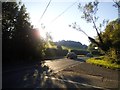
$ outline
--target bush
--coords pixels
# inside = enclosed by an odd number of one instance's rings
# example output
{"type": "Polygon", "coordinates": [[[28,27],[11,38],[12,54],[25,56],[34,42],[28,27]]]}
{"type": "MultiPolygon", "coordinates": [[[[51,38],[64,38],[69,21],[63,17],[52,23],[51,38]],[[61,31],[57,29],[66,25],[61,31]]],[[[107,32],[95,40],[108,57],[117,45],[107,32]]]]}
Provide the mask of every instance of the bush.
{"type": "Polygon", "coordinates": [[[96,55],[100,55],[100,52],[96,50],[92,50],[94,51],[91,51],[91,54],[96,55]]]}
{"type": "Polygon", "coordinates": [[[110,48],[106,54],[105,56],[105,60],[107,60],[111,62],[111,63],[115,63],[120,64],[120,57],[119,50],[117,50],[114,48],[110,48]]]}
{"type": "Polygon", "coordinates": [[[68,52],[68,50],[57,50],[57,56],[66,56],[68,52]]]}
{"type": "Polygon", "coordinates": [[[66,56],[68,52],[68,50],[62,50],[54,48],[47,48],[45,51],[45,57],[51,57],[62,56],[66,56]]]}
{"type": "Polygon", "coordinates": [[[52,56],[50,57],[56,56],[56,54],[57,50],[54,48],[47,48],[45,51],[45,57],[49,57],[52,56]]]}

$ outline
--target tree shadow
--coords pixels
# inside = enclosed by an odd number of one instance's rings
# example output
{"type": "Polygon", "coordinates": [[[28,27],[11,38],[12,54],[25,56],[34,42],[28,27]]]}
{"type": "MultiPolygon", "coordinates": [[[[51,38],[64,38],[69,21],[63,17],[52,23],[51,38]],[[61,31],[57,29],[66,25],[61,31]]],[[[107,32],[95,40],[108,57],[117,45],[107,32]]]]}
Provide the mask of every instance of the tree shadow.
{"type": "Polygon", "coordinates": [[[67,75],[61,74],[63,75],[56,76],[56,74],[54,74],[54,72],[47,66],[43,63],[42,64],[40,63],[41,64],[36,64],[36,66],[35,67],[28,70],[17,72],[8,75],[7,73],[6,77],[7,77],[5,81],[5,79],[5,75],[4,78],[5,82],[4,80],[4,83],[3,88],[62,88],[66,89],[71,88],[89,88],[91,87],[87,87],[79,83],[85,83],[90,82],[89,80],[77,75],[77,76],[69,74],[67,75]]]}
{"type": "Polygon", "coordinates": [[[75,58],[77,59],[71,59],[73,60],[83,62],[87,62],[85,60],[80,58],[75,58]]]}
{"type": "Polygon", "coordinates": [[[87,62],[85,60],[78,58],[75,60],[82,62],[87,62]]]}
{"type": "Polygon", "coordinates": [[[29,74],[31,73],[26,73],[28,74],[24,75],[23,80],[24,80],[22,84],[22,87],[27,88],[62,88],[66,89],[71,88],[81,88],[79,87],[83,88],[85,88],[87,87],[79,83],[83,83],[90,82],[90,81],[84,78],[79,76],[70,75],[64,76],[66,75],[61,75],[57,77],[54,73],[48,66],[42,65],[40,66],[36,66],[36,67],[33,73],[29,74]],[[42,70],[41,68],[42,66],[42,70]]]}
{"type": "MultiPolygon", "coordinates": [[[[81,76],[69,73],[67,75],[63,74],[64,75],[59,74],[61,75],[58,75],[58,81],[62,81],[65,88],[90,88],[92,87],[87,87],[82,84],[87,83],[91,82],[89,80],[82,77],[81,76]]],[[[64,73],[64,72],[63,71],[63,73],[64,73]]]]}

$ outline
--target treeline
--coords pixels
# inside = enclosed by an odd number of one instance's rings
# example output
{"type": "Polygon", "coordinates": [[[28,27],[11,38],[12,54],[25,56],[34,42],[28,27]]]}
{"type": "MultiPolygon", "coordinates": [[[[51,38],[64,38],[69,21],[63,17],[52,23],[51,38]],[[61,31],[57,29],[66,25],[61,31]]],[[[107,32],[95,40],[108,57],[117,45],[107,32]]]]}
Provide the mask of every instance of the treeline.
{"type": "Polygon", "coordinates": [[[65,50],[56,48],[47,48],[45,51],[45,58],[48,59],[52,57],[54,58],[55,57],[62,57],[67,55],[68,51],[69,50],[65,50]]]}
{"type": "Polygon", "coordinates": [[[83,45],[79,42],[73,41],[67,41],[63,40],[61,41],[55,42],[56,45],[61,45],[62,46],[74,48],[79,49],[87,49],[87,45],[83,45]]]}
{"type": "Polygon", "coordinates": [[[34,29],[30,22],[28,13],[26,11],[25,5],[20,2],[19,3],[13,2],[3,2],[2,5],[2,55],[3,65],[8,64],[10,65],[10,63],[15,63],[30,62],[37,60],[42,60],[43,56],[44,48],[45,50],[44,46],[45,42],[41,39],[39,35],[38,30],[34,29]]]}
{"type": "Polygon", "coordinates": [[[89,51],[85,50],[71,50],[71,52],[73,52],[78,55],[86,55],[90,52],[89,51]]]}

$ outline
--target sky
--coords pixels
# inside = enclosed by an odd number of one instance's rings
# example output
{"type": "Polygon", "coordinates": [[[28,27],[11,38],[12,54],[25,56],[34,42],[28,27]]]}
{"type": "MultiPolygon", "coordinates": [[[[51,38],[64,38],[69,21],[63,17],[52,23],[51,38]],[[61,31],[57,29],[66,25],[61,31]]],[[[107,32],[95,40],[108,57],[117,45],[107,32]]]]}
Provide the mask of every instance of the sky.
{"type": "MultiPolygon", "coordinates": [[[[42,15],[43,13],[50,0],[35,0],[31,1],[25,0],[23,1],[25,2],[21,1],[25,4],[27,12],[29,13],[31,23],[35,26],[34,27],[39,29],[42,36],[45,37],[45,32],[49,32],[53,39],[53,41],[66,40],[71,40],[75,41],[80,42],[83,44],[89,45],[90,43],[87,36],[85,35],[81,32],[74,29],[68,26],[75,22],[79,25],[82,30],[86,32],[89,36],[94,38],[97,35],[95,29],[93,29],[93,25],[92,23],[88,23],[83,19],[81,18],[82,14],[82,13],[78,8],[78,4],[80,3],[86,3],[89,1],[94,1],[92,0],[83,0],[85,1],[81,0],[52,0],[42,18],[42,15]],[[46,26],[45,27],[43,30],[42,26],[46,26]]],[[[100,2],[98,6],[98,9],[97,16],[99,16],[99,19],[97,23],[101,23],[103,19],[106,19],[111,21],[116,19],[118,16],[118,12],[117,8],[113,7],[113,3],[114,4],[112,0],[104,0],[104,2],[100,0],[100,2]]]]}

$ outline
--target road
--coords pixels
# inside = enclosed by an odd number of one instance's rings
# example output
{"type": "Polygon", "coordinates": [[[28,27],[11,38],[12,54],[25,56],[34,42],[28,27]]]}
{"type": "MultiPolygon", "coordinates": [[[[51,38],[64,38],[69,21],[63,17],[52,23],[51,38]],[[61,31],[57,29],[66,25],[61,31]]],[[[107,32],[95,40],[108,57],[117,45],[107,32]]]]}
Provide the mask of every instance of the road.
{"type": "MultiPolygon", "coordinates": [[[[48,67],[44,67],[45,70],[47,70],[42,73],[44,74],[40,74],[41,72],[41,66],[39,64],[37,65],[32,66],[28,68],[16,70],[11,72],[4,72],[2,75],[3,81],[3,88],[42,88],[40,87],[45,88],[94,88],[100,89],[104,88],[102,86],[104,85],[99,86],[95,84],[96,81],[99,82],[103,83],[104,82],[99,80],[103,79],[100,77],[92,76],[90,71],[92,71],[92,75],[93,74],[95,73],[91,70],[91,68],[95,68],[89,65],[86,66],[85,60],[82,60],[87,58],[83,57],[81,58],[76,59],[78,60],[74,60],[63,58],[65,59],[48,60],[45,61],[45,65],[49,66],[48,67]],[[70,71],[72,70],[70,69],[76,69],[73,71],[77,71],[78,72],[83,70],[87,72],[88,73],[82,72],[80,72],[80,75],[72,74],[72,72],[67,72],[70,71]],[[77,69],[75,68],[73,67],[77,67],[77,69]],[[70,76],[68,75],[72,75],[72,77],[70,76]],[[46,73],[49,72],[51,73],[46,73]],[[89,83],[92,82],[94,83],[89,83]],[[52,69],[52,73],[51,71],[52,69]]],[[[113,77],[115,78],[117,76],[117,72],[116,71],[113,77]]],[[[99,68],[97,68],[96,71],[99,71],[99,68]]],[[[111,72],[106,75],[113,73],[114,72],[111,72]]],[[[105,70],[101,70],[101,72],[103,71],[105,70]]],[[[114,80],[115,81],[117,79],[114,79],[114,80]]],[[[117,83],[115,82],[114,82],[112,83],[117,83]]],[[[112,84],[111,82],[110,86],[112,84]]],[[[97,72],[96,74],[98,74],[97,72]]],[[[109,88],[109,85],[108,86],[109,88]]],[[[114,85],[113,86],[114,88],[114,85]]]]}
{"type": "MultiPolygon", "coordinates": [[[[65,82],[63,83],[67,82],[63,80],[58,80],[57,78],[57,81],[55,79],[48,77],[46,79],[46,73],[43,72],[43,74],[41,74],[42,70],[41,71],[41,67],[38,63],[37,65],[27,66],[21,67],[23,68],[16,69],[16,68],[11,70],[3,71],[2,76],[2,87],[5,88],[31,88],[46,87],[60,87],[62,86],[57,86],[51,83],[53,85],[47,84],[52,81],[56,81],[57,83],[62,83],[65,82]]],[[[82,63],[78,61],[69,60],[65,59],[57,59],[55,60],[51,60],[53,61],[48,60],[47,59],[46,64],[49,64],[50,68],[55,72],[56,70],[56,72],[69,67],[69,66],[79,64],[77,63],[82,63]]],[[[48,71],[50,70],[46,67],[43,67],[43,70],[44,68],[47,72],[48,71]]],[[[83,84],[82,87],[84,87],[83,84]]],[[[59,85],[61,84],[57,84],[59,85]]]]}
{"type": "Polygon", "coordinates": [[[66,59],[62,59],[52,60],[54,61],[49,60],[45,61],[45,65],[46,65],[51,69],[52,69],[54,73],[58,73],[57,72],[69,67],[82,63],[83,63],[82,60],[77,61],[79,60],[75,60],[64,58],[66,59]]]}
{"type": "Polygon", "coordinates": [[[55,72],[57,72],[69,67],[74,66],[78,64],[82,63],[86,61],[86,59],[90,58],[88,57],[78,57],[76,60],[64,58],[64,59],[48,60],[45,61],[45,65],[49,66],[49,68],[50,68],[55,72]]]}
{"type": "Polygon", "coordinates": [[[84,61],[89,58],[87,57],[80,57],[76,60],[68,59],[60,59],[52,61],[46,61],[46,65],[47,65],[52,69],[54,73],[56,73],[58,74],[54,76],[57,77],[56,80],[59,79],[64,81],[65,80],[78,84],[93,87],[105,89],[110,88],[118,88],[118,87],[120,84],[119,77],[120,71],[110,70],[112,69],[107,69],[103,67],[101,67],[94,65],[88,64],[84,61]]]}

